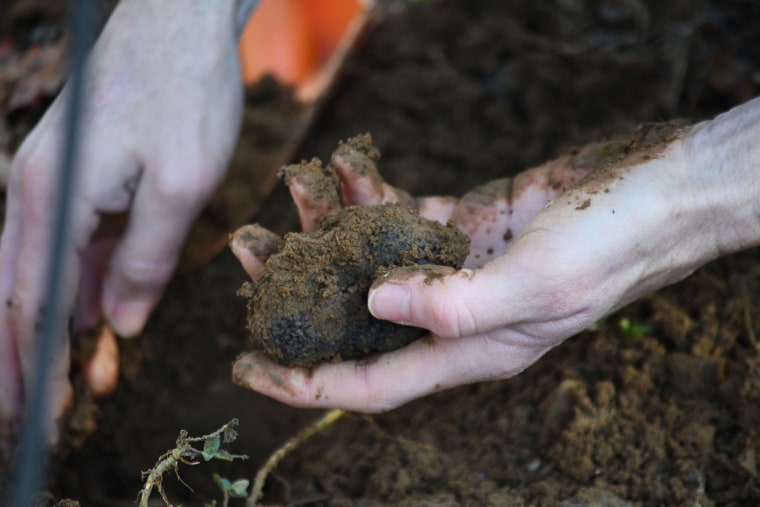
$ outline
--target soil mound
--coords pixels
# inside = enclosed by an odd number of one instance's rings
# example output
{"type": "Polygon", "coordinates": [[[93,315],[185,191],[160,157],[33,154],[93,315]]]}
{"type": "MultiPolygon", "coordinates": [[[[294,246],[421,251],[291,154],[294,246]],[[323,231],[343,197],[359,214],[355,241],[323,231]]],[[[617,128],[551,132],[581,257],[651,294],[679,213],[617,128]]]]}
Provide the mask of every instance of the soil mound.
{"type": "Polygon", "coordinates": [[[412,208],[394,204],[366,208],[354,206],[329,213],[314,232],[287,234],[282,250],[269,258],[258,282],[251,286],[248,310],[248,326],[256,346],[278,362],[290,365],[307,366],[326,361],[361,358],[373,353],[390,351],[403,347],[421,336],[424,330],[374,319],[369,312],[366,303],[369,289],[374,280],[392,268],[431,264],[460,268],[469,251],[469,238],[452,226],[445,226],[421,217],[412,208]]]}

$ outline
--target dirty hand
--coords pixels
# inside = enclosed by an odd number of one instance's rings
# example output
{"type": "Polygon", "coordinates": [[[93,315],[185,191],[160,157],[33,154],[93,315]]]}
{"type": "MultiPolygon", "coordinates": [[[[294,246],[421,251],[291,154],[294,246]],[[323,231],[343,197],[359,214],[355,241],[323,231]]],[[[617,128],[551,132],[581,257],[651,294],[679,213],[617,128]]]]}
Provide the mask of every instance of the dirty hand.
{"type": "MultiPolygon", "coordinates": [[[[709,121],[687,128],[670,124],[643,127],[628,137],[588,146],[510,179],[499,180],[455,200],[443,198],[418,199],[419,212],[430,219],[453,222],[473,239],[465,270],[440,269],[445,276],[425,282],[426,274],[396,274],[377,281],[369,293],[369,309],[378,318],[428,329],[431,335],[402,349],[365,360],[321,365],[312,369],[283,367],[254,352],[240,356],[232,373],[235,382],[292,405],[308,407],[336,407],[365,412],[385,411],[426,394],[463,384],[512,377],[527,368],[549,350],[607,314],[649,292],[683,279],[708,260],[760,243],[760,153],[756,141],[760,135],[760,98],[709,121]]],[[[376,178],[363,177],[339,158],[332,160],[339,169],[348,203],[367,205],[404,200],[403,194],[376,178]]],[[[233,249],[254,279],[267,252],[248,248],[238,236],[233,241],[233,249]]],[[[308,229],[320,213],[308,213],[309,199],[291,183],[291,189],[308,229]]]]}
{"type": "MultiPolygon", "coordinates": [[[[236,17],[244,18],[232,1],[141,0],[119,3],[91,53],[77,185],[73,197],[72,222],[64,284],[63,316],[56,328],[61,330],[51,370],[53,385],[51,414],[59,417],[70,397],[68,343],[65,331],[72,311],[74,330],[88,329],[104,316],[118,334],[129,337],[139,333],[172,272],[186,232],[222,176],[233,150],[241,116],[242,88],[237,54],[236,17]]],[[[0,245],[0,437],[3,441],[9,425],[19,417],[36,374],[36,331],[43,305],[47,256],[51,249],[52,225],[68,89],[66,87],[22,145],[13,163],[9,183],[6,222],[0,245]]],[[[56,434],[51,425],[47,436],[56,434]]]]}

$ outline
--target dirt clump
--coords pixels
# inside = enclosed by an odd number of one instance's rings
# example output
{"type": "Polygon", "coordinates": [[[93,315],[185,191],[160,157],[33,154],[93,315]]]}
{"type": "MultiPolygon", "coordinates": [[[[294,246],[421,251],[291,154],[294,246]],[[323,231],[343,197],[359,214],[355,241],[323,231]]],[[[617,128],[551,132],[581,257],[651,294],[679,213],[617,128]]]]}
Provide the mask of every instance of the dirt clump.
{"type": "MultiPolygon", "coordinates": [[[[243,290],[250,296],[248,308],[248,324],[255,346],[280,363],[299,366],[309,366],[320,362],[361,358],[373,353],[391,351],[407,345],[422,335],[424,330],[374,319],[369,312],[366,303],[369,289],[374,280],[391,269],[420,265],[442,265],[460,269],[469,251],[469,237],[452,226],[444,225],[423,218],[412,208],[396,204],[386,204],[374,207],[353,206],[329,212],[313,232],[287,234],[281,251],[269,258],[257,283],[243,290]]],[[[308,179],[314,179],[315,161],[302,163],[308,179]]],[[[299,166],[289,166],[285,174],[291,178],[299,166]]]]}

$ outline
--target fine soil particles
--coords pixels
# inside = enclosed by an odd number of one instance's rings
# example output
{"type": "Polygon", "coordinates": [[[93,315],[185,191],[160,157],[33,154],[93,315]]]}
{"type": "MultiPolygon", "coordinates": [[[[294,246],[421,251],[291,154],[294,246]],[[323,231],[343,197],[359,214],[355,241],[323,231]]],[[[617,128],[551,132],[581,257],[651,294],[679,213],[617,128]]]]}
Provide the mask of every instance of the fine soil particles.
{"type": "Polygon", "coordinates": [[[269,258],[258,281],[245,287],[250,294],[248,324],[255,346],[277,361],[291,366],[311,366],[319,362],[363,358],[373,353],[396,350],[420,337],[424,330],[378,320],[371,316],[367,308],[367,296],[373,281],[393,268],[432,264],[460,268],[469,250],[469,238],[457,230],[422,218],[410,208],[393,203],[369,208],[353,206],[328,214],[313,233],[292,233],[287,235],[282,250],[269,258]]]}

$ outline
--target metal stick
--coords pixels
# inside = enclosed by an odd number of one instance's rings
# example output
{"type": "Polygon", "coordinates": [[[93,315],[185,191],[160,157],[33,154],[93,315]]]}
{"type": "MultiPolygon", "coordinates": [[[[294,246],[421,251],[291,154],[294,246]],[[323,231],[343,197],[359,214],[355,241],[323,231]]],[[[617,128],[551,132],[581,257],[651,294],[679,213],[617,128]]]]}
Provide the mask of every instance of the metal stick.
{"type": "Polygon", "coordinates": [[[55,327],[59,319],[62,274],[66,263],[66,247],[69,237],[72,194],[76,183],[76,169],[79,147],[86,73],[86,58],[93,35],[93,0],[75,0],[70,22],[72,71],[69,82],[65,124],[65,132],[53,229],[53,240],[48,259],[44,308],[39,341],[37,374],[31,399],[27,400],[27,415],[16,473],[12,506],[25,507],[32,504],[31,500],[43,482],[44,448],[44,428],[49,403],[50,387],[49,365],[55,344],[62,330],[55,327]]]}

